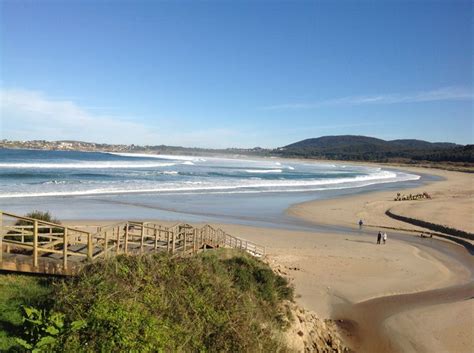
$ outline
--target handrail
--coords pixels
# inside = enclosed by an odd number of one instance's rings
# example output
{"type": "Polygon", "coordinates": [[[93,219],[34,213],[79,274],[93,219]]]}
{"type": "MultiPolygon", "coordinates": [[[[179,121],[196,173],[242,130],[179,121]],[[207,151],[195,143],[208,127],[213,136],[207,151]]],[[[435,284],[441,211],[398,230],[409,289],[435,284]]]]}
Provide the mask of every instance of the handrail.
{"type": "Polygon", "coordinates": [[[61,273],[68,274],[86,261],[91,261],[121,254],[140,254],[153,251],[165,251],[174,256],[202,251],[210,248],[221,247],[241,249],[255,256],[265,256],[265,248],[253,242],[229,234],[220,228],[215,228],[208,224],[200,226],[195,226],[185,223],[179,223],[169,226],[153,222],[135,221],[124,221],[102,226],[98,226],[96,231],[88,232],[70,226],[66,226],[0,211],[0,269],[5,268],[3,259],[7,256],[16,263],[16,257],[23,259],[33,258],[30,272],[48,273],[50,267],[60,268],[61,273]],[[24,220],[29,221],[33,225],[12,225],[10,220],[5,224],[4,217],[13,221],[24,220]],[[58,228],[62,230],[57,232],[52,231],[58,228]]]}
{"type": "Polygon", "coordinates": [[[37,222],[42,224],[51,226],[57,228],[63,228],[63,229],[67,228],[78,232],[87,234],[89,232],[83,231],[78,229],[63,225],[51,222],[41,220],[22,216],[20,216],[5,212],[1,212],[1,214],[7,216],[15,218],[32,222],[37,222]]]}

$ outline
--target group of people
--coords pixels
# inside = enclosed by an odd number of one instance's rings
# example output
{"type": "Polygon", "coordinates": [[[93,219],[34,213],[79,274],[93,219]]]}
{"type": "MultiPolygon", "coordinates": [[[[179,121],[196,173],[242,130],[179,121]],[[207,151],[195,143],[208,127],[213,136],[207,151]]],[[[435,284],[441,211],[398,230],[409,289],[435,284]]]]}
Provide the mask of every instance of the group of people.
{"type": "Polygon", "coordinates": [[[385,244],[387,240],[387,233],[385,232],[383,233],[379,231],[377,237],[377,244],[381,244],[381,242],[382,240],[384,245],[385,244]]]}
{"type": "MultiPolygon", "coordinates": [[[[386,232],[382,233],[383,232],[379,231],[377,237],[377,244],[381,244],[382,240],[383,242],[383,244],[385,244],[387,240],[387,234],[386,232]]],[[[358,223],[359,227],[359,229],[363,229],[362,228],[364,224],[362,219],[360,219],[358,223]]]]}
{"type": "Polygon", "coordinates": [[[401,193],[397,193],[397,195],[394,199],[394,201],[416,200],[423,199],[431,199],[431,197],[427,192],[423,192],[423,193],[416,194],[402,195],[401,193]]]}

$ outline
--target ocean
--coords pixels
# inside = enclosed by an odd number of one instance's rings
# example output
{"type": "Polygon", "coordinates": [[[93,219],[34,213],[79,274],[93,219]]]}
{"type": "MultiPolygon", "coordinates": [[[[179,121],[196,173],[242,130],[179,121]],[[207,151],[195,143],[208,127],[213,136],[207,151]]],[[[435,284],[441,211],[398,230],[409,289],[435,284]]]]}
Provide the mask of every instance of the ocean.
{"type": "Polygon", "coordinates": [[[354,165],[299,161],[271,158],[217,157],[62,151],[16,150],[0,149],[0,208],[6,211],[23,213],[33,209],[49,209],[59,217],[89,219],[154,218],[204,220],[226,217],[243,219],[248,218],[259,218],[267,213],[280,215],[290,204],[311,199],[332,197],[384,185],[417,182],[421,176],[389,169],[354,165]]]}

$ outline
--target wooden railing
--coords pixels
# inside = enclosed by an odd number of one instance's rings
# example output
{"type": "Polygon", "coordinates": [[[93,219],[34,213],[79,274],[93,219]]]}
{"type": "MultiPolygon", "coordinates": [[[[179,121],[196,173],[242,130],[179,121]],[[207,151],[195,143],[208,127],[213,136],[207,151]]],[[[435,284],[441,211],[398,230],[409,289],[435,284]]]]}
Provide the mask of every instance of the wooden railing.
{"type": "Polygon", "coordinates": [[[169,227],[150,222],[125,221],[101,227],[93,232],[31,218],[20,216],[0,211],[0,269],[30,272],[65,274],[74,274],[84,263],[121,254],[142,254],[161,251],[175,255],[196,253],[207,249],[222,247],[240,249],[256,256],[264,256],[265,248],[254,243],[228,234],[220,228],[216,229],[209,225],[197,227],[187,224],[179,224],[169,227]]]}

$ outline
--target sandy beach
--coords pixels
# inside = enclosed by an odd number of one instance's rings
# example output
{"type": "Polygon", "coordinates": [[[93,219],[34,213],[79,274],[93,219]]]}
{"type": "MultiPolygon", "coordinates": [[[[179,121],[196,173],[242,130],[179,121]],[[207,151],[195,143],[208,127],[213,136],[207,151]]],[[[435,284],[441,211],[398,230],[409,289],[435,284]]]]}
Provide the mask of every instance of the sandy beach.
{"type": "MultiPolygon", "coordinates": [[[[388,218],[384,213],[390,207],[400,214],[407,215],[469,231],[473,229],[472,209],[473,185],[471,175],[444,171],[409,168],[411,172],[430,173],[440,176],[444,179],[413,190],[399,190],[405,194],[427,191],[432,196],[432,200],[393,202],[394,192],[374,192],[336,199],[310,202],[292,206],[288,211],[289,215],[318,224],[327,224],[347,227],[348,233],[317,232],[267,228],[228,224],[214,224],[229,233],[266,246],[267,260],[281,274],[291,279],[295,289],[298,303],[306,309],[316,312],[320,318],[342,319],[341,326],[347,341],[354,350],[360,352],[471,352],[473,347],[472,320],[474,316],[474,308],[471,297],[474,293],[471,269],[474,263],[470,254],[461,246],[440,239],[422,239],[413,233],[389,232],[388,244],[376,246],[376,229],[370,227],[354,232],[358,220],[362,218],[367,225],[380,225],[404,228],[417,228],[388,218]]],[[[81,221],[71,221],[72,224],[92,224],[97,225],[114,222],[81,221]]]]}
{"type": "Polygon", "coordinates": [[[396,193],[389,191],[369,193],[335,199],[320,201],[311,201],[293,206],[288,210],[288,214],[318,224],[343,225],[354,228],[359,219],[363,220],[366,225],[396,227],[408,229],[420,229],[392,219],[385,215],[386,209],[392,209],[395,213],[474,233],[474,178],[472,174],[433,169],[413,168],[404,167],[400,169],[415,173],[426,173],[441,177],[443,180],[411,189],[398,191],[403,195],[416,194],[426,192],[433,198],[420,200],[395,202],[396,193]]]}

